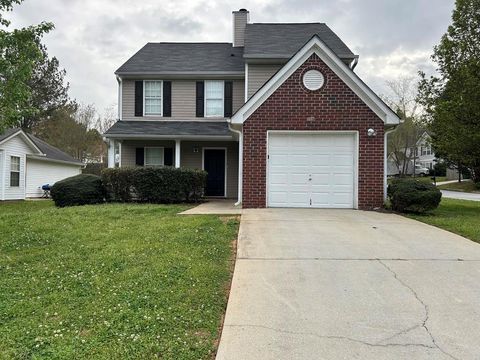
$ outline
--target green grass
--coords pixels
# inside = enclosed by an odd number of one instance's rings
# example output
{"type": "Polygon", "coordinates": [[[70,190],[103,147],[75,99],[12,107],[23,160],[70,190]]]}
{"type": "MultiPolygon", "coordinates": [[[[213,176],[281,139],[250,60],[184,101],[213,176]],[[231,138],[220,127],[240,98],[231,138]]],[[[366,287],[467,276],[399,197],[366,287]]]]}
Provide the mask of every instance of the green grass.
{"type": "Polygon", "coordinates": [[[0,359],[211,359],[215,351],[222,319],[226,306],[228,287],[231,278],[234,240],[238,229],[238,219],[213,216],[181,216],[175,215],[188,206],[136,205],[113,204],[56,209],[50,201],[38,202],[0,203],[0,359]]]}
{"type": "Polygon", "coordinates": [[[443,198],[440,204],[440,206],[431,213],[426,215],[416,215],[410,214],[409,217],[440,228],[459,234],[476,242],[480,243],[480,202],[472,201],[460,200],[443,198]]]}
{"type": "Polygon", "coordinates": [[[438,186],[440,189],[445,190],[457,191],[466,192],[480,192],[480,189],[476,187],[474,183],[471,181],[464,181],[460,182],[456,182],[438,186]]]}

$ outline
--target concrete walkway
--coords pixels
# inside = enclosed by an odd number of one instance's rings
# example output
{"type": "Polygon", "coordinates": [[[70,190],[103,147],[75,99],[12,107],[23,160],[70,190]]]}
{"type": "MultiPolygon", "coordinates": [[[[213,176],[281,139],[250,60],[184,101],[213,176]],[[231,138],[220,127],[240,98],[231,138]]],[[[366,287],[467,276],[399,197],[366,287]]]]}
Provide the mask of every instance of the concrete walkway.
{"type": "Polygon", "coordinates": [[[457,191],[441,190],[443,198],[448,198],[465,200],[476,201],[480,201],[480,193],[470,193],[457,191]]]}
{"type": "Polygon", "coordinates": [[[195,207],[180,213],[180,215],[203,215],[207,214],[222,215],[239,215],[243,212],[241,206],[235,206],[235,200],[227,199],[210,199],[205,202],[195,207]]]}
{"type": "Polygon", "coordinates": [[[480,330],[480,245],[448,232],[397,215],[349,210],[264,209],[243,211],[234,277],[217,359],[423,359],[478,359],[480,348],[478,337],[480,330]]]}

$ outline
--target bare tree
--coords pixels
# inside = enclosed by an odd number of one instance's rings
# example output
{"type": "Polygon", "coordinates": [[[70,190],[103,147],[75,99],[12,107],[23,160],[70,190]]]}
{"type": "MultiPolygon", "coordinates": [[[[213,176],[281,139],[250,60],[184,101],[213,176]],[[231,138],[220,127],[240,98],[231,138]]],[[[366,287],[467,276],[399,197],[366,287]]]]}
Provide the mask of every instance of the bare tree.
{"type": "Polygon", "coordinates": [[[416,159],[417,155],[416,149],[418,142],[424,131],[419,119],[421,114],[421,108],[417,102],[418,84],[414,77],[400,77],[400,78],[386,82],[388,92],[383,97],[386,103],[395,110],[402,120],[402,122],[394,132],[387,138],[387,149],[388,157],[393,160],[400,174],[404,175],[408,172],[410,163],[416,159]]]}

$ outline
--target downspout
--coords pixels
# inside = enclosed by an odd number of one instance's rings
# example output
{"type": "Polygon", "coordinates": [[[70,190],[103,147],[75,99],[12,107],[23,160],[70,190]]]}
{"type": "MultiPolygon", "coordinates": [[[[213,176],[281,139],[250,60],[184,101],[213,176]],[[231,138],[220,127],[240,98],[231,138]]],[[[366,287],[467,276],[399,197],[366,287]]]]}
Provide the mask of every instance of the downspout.
{"type": "Polygon", "coordinates": [[[386,202],[387,198],[387,188],[388,184],[387,182],[388,162],[388,134],[389,134],[396,130],[398,125],[394,125],[390,130],[385,131],[384,136],[384,202],[386,202]]]}
{"type": "Polygon", "coordinates": [[[229,121],[228,127],[229,125],[229,130],[233,132],[238,134],[239,138],[239,149],[238,170],[238,201],[233,205],[237,206],[241,205],[242,201],[243,176],[243,132],[239,130],[234,129],[231,127],[231,123],[229,121]]]}

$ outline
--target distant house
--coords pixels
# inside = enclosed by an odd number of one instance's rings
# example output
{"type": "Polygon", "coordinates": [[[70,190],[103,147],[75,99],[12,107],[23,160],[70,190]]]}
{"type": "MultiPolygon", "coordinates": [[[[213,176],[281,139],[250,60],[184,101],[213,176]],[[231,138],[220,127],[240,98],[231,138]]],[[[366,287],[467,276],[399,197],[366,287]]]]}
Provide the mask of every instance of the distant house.
{"type": "Polygon", "coordinates": [[[390,154],[388,158],[388,175],[391,176],[401,174],[405,169],[405,174],[413,174],[414,167],[417,169],[416,174],[428,175],[426,171],[433,170],[435,163],[435,155],[432,149],[431,142],[431,138],[427,131],[424,131],[419,138],[415,147],[405,149],[406,162],[404,170],[403,160],[400,161],[400,165],[398,166],[393,154],[390,154]]]}
{"type": "Polygon", "coordinates": [[[43,195],[42,185],[48,184],[52,185],[56,182],[65,178],[79,174],[83,166],[83,163],[32,135],[26,133],[20,129],[10,129],[0,135],[0,200],[16,200],[39,197],[43,195]]]}

